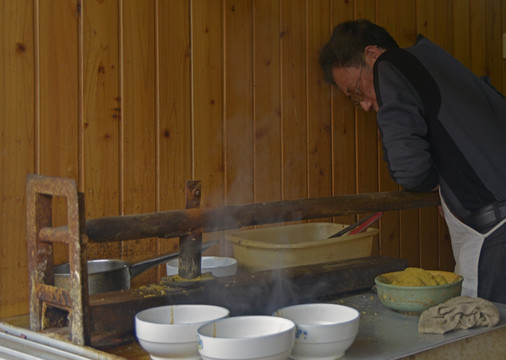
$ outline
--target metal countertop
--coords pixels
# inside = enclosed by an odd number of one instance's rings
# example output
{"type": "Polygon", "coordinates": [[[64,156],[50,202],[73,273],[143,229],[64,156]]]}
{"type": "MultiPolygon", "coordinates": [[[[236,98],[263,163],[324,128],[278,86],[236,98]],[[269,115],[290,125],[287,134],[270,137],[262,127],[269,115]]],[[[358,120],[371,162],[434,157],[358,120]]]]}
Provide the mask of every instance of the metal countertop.
{"type": "Polygon", "coordinates": [[[499,310],[501,318],[499,323],[493,328],[486,327],[464,330],[453,331],[443,335],[433,334],[418,334],[418,316],[401,314],[382,305],[375,293],[370,292],[341,298],[332,302],[356,308],[360,313],[360,326],[357,338],[341,359],[345,360],[354,359],[372,359],[376,360],[389,359],[399,359],[470,337],[506,326],[506,305],[494,303],[499,310]]]}
{"type": "MultiPolygon", "coordinates": [[[[341,359],[345,360],[358,359],[384,360],[401,359],[449,344],[502,328],[506,328],[506,304],[495,304],[499,311],[501,318],[499,324],[492,328],[484,327],[474,329],[454,331],[444,335],[426,334],[419,334],[417,329],[419,316],[401,314],[382,305],[375,293],[368,292],[343,297],[330,302],[353,307],[360,312],[360,326],[357,338],[341,359]]],[[[88,349],[71,344],[65,343],[64,350],[72,349],[71,353],[76,355],[78,359],[118,359],[118,357],[130,359],[149,359],[149,355],[143,351],[137,343],[130,344],[117,351],[108,354],[92,349],[88,349]],[[74,348],[78,348],[77,353],[74,348]]],[[[49,344],[54,351],[60,351],[55,344],[61,341],[22,328],[17,328],[0,322],[0,329],[13,336],[22,336],[14,341],[21,342],[23,338],[44,344],[49,344]]],[[[54,354],[45,358],[40,350],[34,358],[54,359],[54,354]]],[[[2,358],[2,339],[0,339],[0,358],[2,358]]],[[[26,355],[27,340],[22,343],[26,355]]],[[[66,359],[75,358],[66,353],[66,359]]]]}

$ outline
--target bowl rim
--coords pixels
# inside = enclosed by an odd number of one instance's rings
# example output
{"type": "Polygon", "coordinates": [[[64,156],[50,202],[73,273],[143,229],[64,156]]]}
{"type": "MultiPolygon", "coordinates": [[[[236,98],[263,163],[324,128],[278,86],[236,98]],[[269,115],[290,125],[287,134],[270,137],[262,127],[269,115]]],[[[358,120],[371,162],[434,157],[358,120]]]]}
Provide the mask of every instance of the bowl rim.
{"type": "MultiPolygon", "coordinates": [[[[196,341],[197,337],[196,329],[206,323],[230,316],[230,311],[227,307],[207,304],[172,304],[148,308],[137,313],[134,318],[134,331],[136,338],[153,343],[169,345],[167,344],[186,343],[187,339],[193,339],[190,341],[196,341]],[[186,308],[185,312],[191,312],[192,310],[205,312],[207,310],[212,308],[213,316],[208,316],[204,319],[184,322],[175,322],[171,323],[170,320],[165,322],[154,322],[142,318],[143,313],[147,314],[151,310],[161,310],[171,318],[172,309],[177,309],[186,308]],[[171,334],[170,339],[167,338],[167,333],[171,334]]],[[[154,312],[155,315],[162,316],[158,314],[154,312]]]]}
{"type": "Polygon", "coordinates": [[[230,315],[230,310],[227,308],[222,306],[209,304],[172,304],[168,305],[165,305],[148,308],[140,311],[135,314],[135,320],[147,324],[159,325],[164,326],[182,326],[191,325],[205,321],[210,322],[230,315]],[[215,318],[208,320],[204,320],[192,322],[181,322],[183,323],[176,322],[172,323],[156,322],[149,321],[142,318],[142,315],[144,315],[154,311],[159,311],[167,309],[171,312],[178,309],[186,309],[184,308],[193,309],[201,308],[204,309],[208,309],[223,310],[223,314],[219,318],[215,318]]]}
{"type": "MultiPolygon", "coordinates": [[[[347,242],[376,235],[379,233],[379,229],[372,227],[367,228],[364,232],[350,235],[346,235],[339,237],[330,237],[319,239],[288,244],[267,242],[249,239],[240,236],[255,231],[261,231],[285,229],[288,227],[294,228],[320,225],[323,224],[339,225],[337,231],[346,227],[348,225],[330,222],[314,222],[312,223],[306,223],[286,225],[275,226],[257,229],[231,230],[225,233],[226,240],[232,243],[232,245],[250,248],[276,250],[289,250],[298,249],[315,248],[347,242]]],[[[331,232],[328,236],[332,235],[331,232]]]]}
{"type": "Polygon", "coordinates": [[[455,274],[457,279],[449,283],[445,284],[422,286],[407,286],[395,285],[384,282],[380,280],[387,275],[397,273],[403,271],[397,271],[381,274],[375,277],[374,281],[376,285],[384,288],[393,289],[405,289],[409,290],[420,289],[426,290],[437,289],[443,289],[457,286],[463,282],[463,276],[454,272],[439,270],[425,270],[432,273],[440,273],[455,274]]]}
{"type": "MultiPolygon", "coordinates": [[[[219,319],[203,325],[197,330],[198,346],[198,351],[202,357],[221,359],[240,360],[264,358],[283,354],[284,358],[288,358],[291,348],[293,348],[295,341],[296,324],[289,319],[279,318],[267,315],[245,315],[241,316],[235,316],[224,319],[219,319]],[[267,319],[271,322],[273,321],[287,325],[284,329],[260,335],[239,336],[219,336],[219,334],[202,334],[202,329],[208,325],[212,333],[214,326],[217,322],[240,322],[245,318],[260,318],[267,319]],[[254,357],[251,356],[252,352],[244,353],[245,347],[251,348],[254,347],[254,357]],[[260,344],[264,346],[257,346],[260,344]]],[[[269,332],[272,328],[276,330],[277,326],[269,326],[269,332]]]]}
{"type": "Polygon", "coordinates": [[[197,335],[203,338],[214,339],[220,341],[222,340],[243,341],[250,339],[261,339],[266,337],[270,337],[274,335],[279,335],[296,330],[296,323],[292,320],[280,317],[277,318],[273,316],[265,315],[243,315],[241,316],[234,316],[213,320],[202,325],[197,329],[197,335]],[[201,332],[204,327],[208,326],[212,326],[218,322],[234,322],[241,321],[245,319],[269,319],[269,321],[276,320],[280,319],[288,324],[291,323],[291,326],[284,329],[280,331],[272,332],[267,334],[250,336],[234,337],[227,337],[223,336],[202,334],[201,332]]]}
{"type": "Polygon", "coordinates": [[[353,318],[345,321],[338,322],[334,322],[319,324],[312,324],[301,322],[299,322],[289,318],[288,319],[294,321],[298,327],[303,327],[307,328],[314,327],[330,327],[338,325],[343,325],[351,323],[356,321],[360,319],[360,312],[356,309],[350,306],[340,304],[328,303],[308,303],[304,304],[297,304],[283,307],[274,311],[272,315],[279,317],[288,318],[278,313],[282,311],[286,311],[301,308],[338,308],[345,309],[356,315],[353,318]]]}
{"type": "Polygon", "coordinates": [[[152,344],[158,346],[172,347],[173,345],[186,346],[190,345],[192,346],[196,343],[195,339],[191,339],[187,341],[179,340],[171,342],[172,341],[153,341],[153,340],[135,336],[137,339],[142,348],[142,344],[146,344],[148,345],[152,344]]]}

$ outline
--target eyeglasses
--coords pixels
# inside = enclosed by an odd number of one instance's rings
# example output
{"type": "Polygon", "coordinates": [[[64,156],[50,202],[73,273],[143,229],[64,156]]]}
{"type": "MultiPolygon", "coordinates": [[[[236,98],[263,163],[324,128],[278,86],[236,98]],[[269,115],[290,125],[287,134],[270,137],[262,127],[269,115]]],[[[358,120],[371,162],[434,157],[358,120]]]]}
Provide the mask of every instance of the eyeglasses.
{"type": "Polygon", "coordinates": [[[360,102],[363,100],[364,96],[362,92],[360,90],[360,84],[362,71],[363,67],[360,67],[359,77],[358,78],[356,87],[354,91],[354,92],[349,95],[348,96],[349,100],[357,107],[361,107],[360,102]]]}

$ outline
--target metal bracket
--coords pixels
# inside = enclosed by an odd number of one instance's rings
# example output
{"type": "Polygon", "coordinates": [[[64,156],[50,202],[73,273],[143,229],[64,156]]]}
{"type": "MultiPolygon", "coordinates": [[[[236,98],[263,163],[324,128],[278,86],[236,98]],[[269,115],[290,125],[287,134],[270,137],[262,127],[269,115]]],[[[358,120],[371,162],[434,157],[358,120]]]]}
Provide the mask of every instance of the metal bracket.
{"type": "Polygon", "coordinates": [[[90,320],[88,314],[89,304],[87,262],[87,245],[85,233],[84,204],[84,194],[78,194],[74,179],[48,177],[35,175],[27,175],[27,239],[30,297],[30,329],[36,331],[50,331],[67,338],[75,344],[83,345],[91,343],[90,320]],[[54,286],[54,272],[53,245],[57,241],[68,245],[70,269],[70,289],[65,289],[54,286]],[[67,225],[63,227],[53,228],[52,210],[54,197],[62,197],[66,199],[67,225]]]}

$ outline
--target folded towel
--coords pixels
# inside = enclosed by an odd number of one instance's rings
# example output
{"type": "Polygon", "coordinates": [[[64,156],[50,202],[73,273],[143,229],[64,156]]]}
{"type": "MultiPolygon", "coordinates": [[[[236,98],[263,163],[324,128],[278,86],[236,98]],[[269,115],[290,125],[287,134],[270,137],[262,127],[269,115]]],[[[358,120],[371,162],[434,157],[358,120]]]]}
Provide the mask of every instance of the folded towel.
{"type": "Polygon", "coordinates": [[[500,317],[499,312],[493,303],[481,298],[474,298],[466,296],[457,296],[445,302],[432,307],[426,310],[421,314],[418,325],[418,332],[422,333],[443,334],[455,330],[465,329],[488,326],[489,327],[495,326],[499,321],[500,317]]]}

